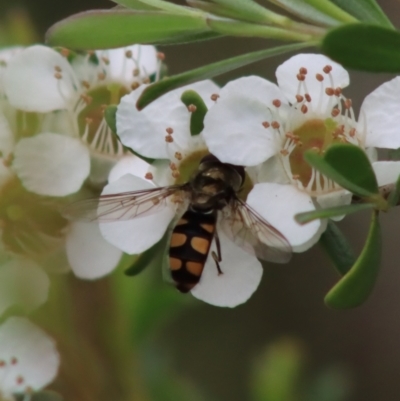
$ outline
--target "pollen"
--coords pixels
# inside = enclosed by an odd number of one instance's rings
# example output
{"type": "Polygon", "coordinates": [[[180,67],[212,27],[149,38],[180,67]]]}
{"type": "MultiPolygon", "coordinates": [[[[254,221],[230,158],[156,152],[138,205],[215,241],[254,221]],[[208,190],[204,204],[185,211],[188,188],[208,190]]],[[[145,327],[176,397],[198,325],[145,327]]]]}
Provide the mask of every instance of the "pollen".
{"type": "Polygon", "coordinates": [[[330,65],[326,65],[323,69],[323,71],[324,73],[329,74],[332,70],[332,66],[330,65]]]}
{"type": "Polygon", "coordinates": [[[301,103],[304,99],[304,97],[302,95],[298,94],[297,93],[296,98],[297,102],[301,103]]]}
{"type": "Polygon", "coordinates": [[[162,52],[157,52],[157,58],[162,61],[164,61],[166,57],[164,53],[162,52]]]}
{"type": "Polygon", "coordinates": [[[196,111],[197,109],[197,108],[194,104],[190,104],[188,107],[188,111],[192,113],[196,111]]]}
{"type": "Polygon", "coordinates": [[[311,96],[307,93],[304,95],[307,102],[311,102],[311,96]]]}
{"type": "Polygon", "coordinates": [[[278,99],[274,99],[272,102],[273,105],[278,108],[281,106],[281,101],[278,99]]]}
{"type": "Polygon", "coordinates": [[[270,127],[270,123],[266,121],[265,120],[262,124],[264,128],[269,128],[270,127]]]}
{"type": "Polygon", "coordinates": [[[333,108],[331,114],[333,117],[337,117],[340,113],[340,110],[337,108],[333,108]]]}
{"type": "Polygon", "coordinates": [[[279,129],[280,127],[280,125],[278,121],[272,121],[271,125],[273,129],[274,128],[275,129],[279,129]]]}
{"type": "Polygon", "coordinates": [[[213,101],[217,101],[217,99],[221,96],[217,94],[212,94],[211,97],[212,102],[213,101]]]}
{"type": "Polygon", "coordinates": [[[183,158],[181,153],[180,152],[176,152],[175,154],[175,158],[180,161],[181,159],[182,161],[182,157],[183,158]]]}
{"type": "Polygon", "coordinates": [[[301,107],[301,111],[304,115],[305,114],[308,112],[308,108],[304,103],[301,107]]]}
{"type": "Polygon", "coordinates": [[[325,90],[325,93],[329,96],[333,96],[335,92],[333,88],[329,87],[328,86],[325,90]]]}
{"type": "Polygon", "coordinates": [[[140,83],[136,81],[131,84],[131,88],[132,90],[136,90],[140,85],[140,83]]]}
{"type": "Polygon", "coordinates": [[[147,172],[145,175],[145,178],[149,180],[152,180],[153,178],[153,174],[151,172],[147,172]]]}
{"type": "Polygon", "coordinates": [[[296,76],[299,82],[300,81],[304,81],[306,77],[304,74],[300,74],[300,73],[296,76]]]}
{"type": "Polygon", "coordinates": [[[174,131],[171,127],[170,127],[166,128],[166,130],[167,134],[172,135],[174,131]]]}
{"type": "Polygon", "coordinates": [[[301,67],[299,70],[299,73],[305,75],[306,75],[308,71],[307,70],[305,67],[301,67]]]}
{"type": "Polygon", "coordinates": [[[165,141],[168,143],[172,143],[173,141],[173,137],[171,135],[167,135],[165,138],[165,141]]]}
{"type": "Polygon", "coordinates": [[[316,79],[320,82],[322,82],[324,79],[323,75],[318,73],[316,75],[316,79]]]}

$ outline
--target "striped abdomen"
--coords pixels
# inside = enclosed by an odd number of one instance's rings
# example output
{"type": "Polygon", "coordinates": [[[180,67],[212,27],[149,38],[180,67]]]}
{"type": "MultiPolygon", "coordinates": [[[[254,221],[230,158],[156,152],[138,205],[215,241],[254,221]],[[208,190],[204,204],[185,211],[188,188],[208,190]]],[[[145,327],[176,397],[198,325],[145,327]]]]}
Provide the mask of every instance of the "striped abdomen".
{"type": "Polygon", "coordinates": [[[188,292],[199,282],[205,263],[207,259],[215,231],[217,216],[217,210],[206,213],[196,211],[188,209],[181,218],[173,230],[170,243],[169,256],[170,266],[172,277],[176,284],[177,289],[182,292],[188,292]]]}

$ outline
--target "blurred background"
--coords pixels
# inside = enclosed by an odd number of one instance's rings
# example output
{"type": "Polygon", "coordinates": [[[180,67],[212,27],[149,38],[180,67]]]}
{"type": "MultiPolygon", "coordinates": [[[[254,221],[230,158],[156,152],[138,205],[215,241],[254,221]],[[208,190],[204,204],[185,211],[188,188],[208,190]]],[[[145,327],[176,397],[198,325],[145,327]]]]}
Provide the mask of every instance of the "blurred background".
{"type": "MultiPolygon", "coordinates": [[[[382,270],[375,290],[368,302],[355,310],[340,312],[329,309],[323,304],[323,297],[338,278],[319,246],[303,254],[296,254],[289,265],[266,265],[262,285],[247,303],[232,310],[216,308],[194,300],[189,308],[180,308],[168,318],[162,329],[155,331],[151,340],[154,356],[165,355],[170,367],[179,375],[201,388],[206,400],[244,401],[257,399],[254,395],[254,366],[267,349],[271,352],[277,349],[294,363],[299,363],[306,385],[330,370],[333,380],[331,388],[342,388],[343,396],[334,397],[310,396],[306,400],[325,401],[345,400],[358,401],[398,401],[400,397],[400,270],[399,262],[400,228],[400,211],[396,210],[382,216],[384,243],[382,270]]],[[[0,0],[1,20],[3,24],[23,11],[30,17],[40,43],[43,39],[47,28],[60,19],[77,12],[95,8],[110,8],[114,4],[106,0],[0,0]]],[[[170,75],[227,57],[265,47],[265,41],[226,38],[192,45],[163,47],[170,75]]],[[[375,75],[351,71],[351,86],[346,91],[346,96],[352,99],[354,107],[358,111],[364,97],[381,83],[390,79],[389,75],[375,75]]],[[[274,70],[287,56],[267,60],[222,76],[216,80],[220,85],[239,76],[255,74],[274,81],[274,70]]],[[[340,225],[357,250],[361,249],[368,229],[369,215],[363,213],[347,217],[340,225]]],[[[400,2],[395,0],[378,0],[395,25],[399,26],[400,2]]],[[[258,399],[277,401],[303,400],[303,398],[287,394],[274,398],[267,396],[258,399]]],[[[280,371],[277,363],[270,366],[271,372],[280,371]]]]}

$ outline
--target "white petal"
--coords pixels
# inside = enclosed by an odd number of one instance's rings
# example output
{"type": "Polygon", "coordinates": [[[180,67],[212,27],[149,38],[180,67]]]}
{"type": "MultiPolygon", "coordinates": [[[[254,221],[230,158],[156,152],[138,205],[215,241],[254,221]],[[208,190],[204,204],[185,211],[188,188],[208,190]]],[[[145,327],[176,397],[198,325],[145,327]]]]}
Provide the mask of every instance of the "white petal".
{"type": "MultiPolygon", "coordinates": [[[[129,254],[139,254],[146,250],[159,241],[162,237],[175,214],[175,210],[172,207],[166,206],[153,214],[146,216],[140,216],[131,220],[123,221],[100,223],[100,231],[105,239],[119,249],[129,254]]],[[[149,189],[155,187],[149,182],[135,176],[128,174],[107,185],[103,190],[102,195],[132,191],[142,189],[149,189]]]]}
{"type": "MultiPolygon", "coordinates": [[[[297,76],[299,69],[303,67],[307,69],[305,84],[307,88],[307,93],[311,96],[313,109],[319,108],[323,111],[328,104],[329,98],[325,93],[325,88],[333,86],[343,88],[349,85],[349,74],[342,66],[323,55],[315,54],[299,54],[292,57],[279,66],[276,71],[277,82],[280,88],[285,94],[288,100],[292,103],[296,103],[296,95],[298,92],[299,83],[297,76]],[[332,66],[332,70],[330,74],[332,82],[327,75],[323,72],[323,68],[328,65],[332,66]],[[320,83],[316,78],[316,74],[321,74],[325,79],[320,83]]],[[[305,91],[299,93],[304,95],[305,91]]]]}
{"type": "Polygon", "coordinates": [[[105,241],[101,234],[97,223],[92,223],[74,222],[71,226],[66,238],[66,250],[69,262],[73,271],[77,277],[85,279],[96,279],[105,276],[115,269],[122,255],[122,251],[105,241]]]}
{"type": "Polygon", "coordinates": [[[23,259],[14,259],[0,266],[0,315],[6,311],[10,307],[14,305],[18,305],[28,312],[42,305],[47,299],[49,287],[49,280],[47,276],[41,268],[37,266],[34,262],[23,259]]]}
{"type": "Polygon", "coordinates": [[[257,173],[255,177],[255,183],[266,182],[273,182],[283,184],[289,184],[290,181],[283,167],[281,159],[279,156],[273,156],[266,161],[260,165],[254,168],[257,169],[257,173]]]}
{"type": "Polygon", "coordinates": [[[36,45],[25,49],[10,60],[4,75],[4,79],[5,91],[9,101],[13,106],[24,111],[41,112],[46,112],[66,108],[67,102],[73,95],[73,77],[71,74],[71,68],[66,59],[54,50],[44,46],[36,45]],[[62,79],[55,79],[56,67],[62,75],[62,79]]]}
{"type": "Polygon", "coordinates": [[[14,46],[16,47],[5,48],[1,50],[0,51],[0,94],[3,95],[4,93],[4,74],[7,68],[7,66],[10,60],[16,55],[24,49],[25,48],[18,46],[14,46]]]}
{"type": "Polygon", "coordinates": [[[144,179],[146,174],[149,170],[150,164],[149,164],[140,158],[134,155],[130,155],[122,158],[113,168],[110,172],[108,179],[110,183],[115,181],[127,174],[132,174],[144,179]]]}
{"type": "Polygon", "coordinates": [[[12,167],[27,189],[33,192],[41,195],[58,196],[65,196],[78,191],[89,174],[90,170],[90,160],[89,151],[85,145],[78,139],[52,133],[43,133],[36,136],[20,140],[16,147],[14,156],[15,156],[12,167]]]}
{"type": "Polygon", "coordinates": [[[366,128],[366,147],[393,148],[400,148],[400,133],[398,129],[398,122],[400,118],[400,77],[397,77],[392,80],[383,84],[366,97],[362,105],[360,113],[364,121],[366,128]]]}
{"type": "Polygon", "coordinates": [[[28,387],[35,391],[41,389],[52,382],[57,374],[58,369],[60,362],[60,357],[56,349],[54,340],[38,327],[25,318],[17,317],[12,317],[0,326],[0,360],[5,361],[6,365],[1,368],[0,373],[4,370],[4,374],[1,374],[1,391],[8,395],[12,393],[24,393],[28,387]],[[17,377],[21,377],[24,380],[18,384],[17,377]],[[15,364],[9,362],[14,359],[15,364]]]}
{"type": "MultiPolygon", "coordinates": [[[[191,293],[197,298],[213,305],[223,307],[234,307],[247,301],[257,288],[261,280],[263,270],[260,262],[255,258],[237,246],[225,236],[223,232],[219,232],[220,241],[221,243],[222,261],[220,265],[223,274],[219,275],[215,263],[210,253],[199,283],[193,289],[191,293]]],[[[213,246],[215,249],[215,242],[213,246]]]]}
{"type": "Polygon", "coordinates": [[[273,118],[269,108],[273,108],[272,101],[278,99],[285,103],[284,96],[277,86],[264,79],[254,76],[237,79],[229,83],[221,90],[219,99],[206,115],[204,122],[203,136],[210,151],[213,154],[223,162],[228,163],[247,166],[253,166],[263,162],[273,155],[280,149],[274,138],[278,135],[271,128],[266,129],[262,124],[266,121],[270,123],[273,118]]]}
{"type": "Polygon", "coordinates": [[[106,57],[110,61],[106,67],[107,75],[107,80],[120,82],[128,85],[139,78],[143,78],[148,77],[156,72],[158,67],[157,51],[154,46],[148,45],[135,45],[124,48],[98,51],[95,53],[100,57],[106,57]],[[126,58],[126,52],[132,52],[132,58],[126,58]],[[133,72],[137,69],[139,70],[139,75],[134,76],[133,72]]]}
{"type": "Polygon", "coordinates": [[[246,202],[252,207],[264,218],[284,235],[291,245],[294,252],[302,252],[308,249],[317,242],[321,234],[320,230],[322,222],[317,220],[304,225],[300,225],[295,221],[294,216],[299,213],[316,210],[309,195],[298,190],[294,187],[290,185],[283,185],[275,183],[264,183],[260,184],[256,184],[249,194],[246,202]]]}
{"type": "Polygon", "coordinates": [[[378,186],[381,186],[389,184],[396,183],[397,180],[400,174],[400,161],[379,161],[381,162],[376,162],[372,164],[378,182],[378,186]]]}
{"type": "Polygon", "coordinates": [[[183,152],[190,150],[192,143],[190,132],[190,114],[186,107],[180,99],[183,92],[189,89],[197,91],[203,98],[206,103],[211,104],[210,95],[219,91],[218,87],[211,81],[202,81],[171,91],[153,102],[141,111],[136,110],[136,102],[146,86],[143,85],[128,95],[123,97],[117,111],[117,132],[122,143],[136,152],[147,157],[159,159],[166,159],[170,157],[170,153],[167,148],[168,145],[165,140],[167,128],[173,128],[173,132],[174,146],[176,146],[183,152]]]}

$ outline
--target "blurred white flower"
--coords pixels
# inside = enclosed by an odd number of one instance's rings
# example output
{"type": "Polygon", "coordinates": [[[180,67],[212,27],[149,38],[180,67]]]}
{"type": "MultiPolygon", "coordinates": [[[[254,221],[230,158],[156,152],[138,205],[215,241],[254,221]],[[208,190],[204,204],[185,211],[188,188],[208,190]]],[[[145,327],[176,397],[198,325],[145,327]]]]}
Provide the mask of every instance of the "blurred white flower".
{"type": "Polygon", "coordinates": [[[0,399],[8,401],[15,401],[14,395],[21,394],[31,394],[32,392],[40,390],[52,382],[55,378],[57,374],[60,362],[60,357],[56,349],[54,340],[50,337],[38,327],[25,318],[17,317],[11,317],[4,322],[0,327],[0,399]]]}
{"type": "MultiPolygon", "coordinates": [[[[393,147],[400,147],[400,135],[393,141],[396,124],[382,123],[390,113],[400,110],[400,99],[395,106],[392,98],[397,89],[392,84],[390,95],[387,90],[367,96],[361,112],[364,117],[360,123],[356,121],[351,101],[343,95],[342,89],[349,84],[349,75],[340,65],[321,55],[309,54],[300,54],[291,58],[278,67],[276,73],[278,86],[262,78],[252,76],[238,79],[227,84],[220,92],[220,97],[205,117],[203,135],[210,152],[224,162],[246,166],[255,182],[259,182],[249,194],[247,202],[287,237],[295,252],[303,252],[317,242],[326,225],[325,221],[318,220],[303,226],[298,225],[293,218],[295,214],[323,207],[331,207],[350,203],[352,195],[307,164],[303,158],[304,151],[311,149],[322,153],[333,143],[351,143],[366,150],[374,163],[375,159],[374,149],[366,149],[372,146],[389,147],[388,142],[393,147]],[[381,115],[375,111],[380,110],[381,115]]],[[[385,168],[387,162],[375,162],[374,168],[387,171],[393,168],[393,163],[385,168]]],[[[400,171],[400,163],[397,163],[397,176],[400,171]]]]}
{"type": "Polygon", "coordinates": [[[40,126],[36,135],[18,140],[14,153],[13,168],[25,187],[30,191],[41,195],[58,196],[66,196],[79,190],[89,175],[93,183],[98,184],[106,182],[109,170],[124,153],[121,143],[114,137],[103,116],[105,106],[118,103],[121,96],[135,89],[155,75],[156,80],[161,64],[154,47],[137,45],[127,48],[77,55],[65,50],[60,53],[48,47],[37,45],[25,49],[9,60],[3,74],[5,91],[9,102],[13,107],[26,113],[47,113],[39,116],[40,126]]]}

